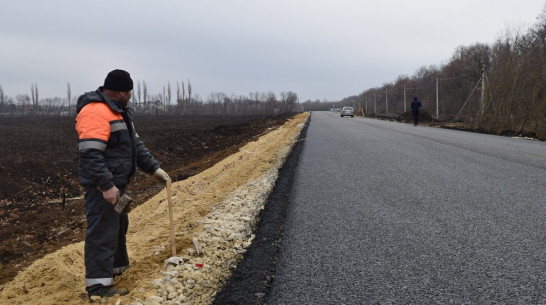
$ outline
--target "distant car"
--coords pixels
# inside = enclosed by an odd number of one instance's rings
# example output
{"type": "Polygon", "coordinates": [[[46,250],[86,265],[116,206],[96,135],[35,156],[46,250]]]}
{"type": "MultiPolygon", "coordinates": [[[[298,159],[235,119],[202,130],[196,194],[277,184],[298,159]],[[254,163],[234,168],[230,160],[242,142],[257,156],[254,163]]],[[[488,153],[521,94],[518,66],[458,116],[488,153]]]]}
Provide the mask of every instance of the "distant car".
{"type": "Polygon", "coordinates": [[[343,107],[340,113],[340,115],[341,117],[348,116],[354,117],[354,109],[351,107],[343,107]]]}

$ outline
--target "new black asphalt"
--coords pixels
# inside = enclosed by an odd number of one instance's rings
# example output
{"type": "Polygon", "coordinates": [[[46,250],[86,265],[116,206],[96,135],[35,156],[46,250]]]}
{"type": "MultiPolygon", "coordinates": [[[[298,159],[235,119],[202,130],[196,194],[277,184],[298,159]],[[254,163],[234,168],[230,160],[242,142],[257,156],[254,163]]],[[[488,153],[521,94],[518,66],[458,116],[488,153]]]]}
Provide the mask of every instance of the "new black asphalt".
{"type": "Polygon", "coordinates": [[[276,254],[268,257],[275,265],[266,272],[262,270],[261,292],[247,283],[240,286],[239,291],[249,290],[248,296],[218,303],[277,304],[546,304],[546,143],[519,139],[359,118],[341,118],[333,112],[313,112],[307,132],[285,209],[284,228],[276,254]]]}

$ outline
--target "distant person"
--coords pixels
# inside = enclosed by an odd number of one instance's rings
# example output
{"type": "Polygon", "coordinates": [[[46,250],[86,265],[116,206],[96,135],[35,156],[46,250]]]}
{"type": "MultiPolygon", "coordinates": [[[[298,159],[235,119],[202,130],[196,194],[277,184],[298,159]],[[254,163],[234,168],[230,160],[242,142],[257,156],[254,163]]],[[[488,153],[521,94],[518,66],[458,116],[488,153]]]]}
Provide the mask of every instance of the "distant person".
{"type": "Polygon", "coordinates": [[[414,126],[417,126],[418,122],[419,114],[419,110],[422,106],[421,102],[419,101],[417,97],[414,97],[412,102],[411,105],[412,112],[414,124],[414,126]]]}
{"type": "Polygon", "coordinates": [[[85,201],[87,224],[84,252],[86,272],[86,288],[89,298],[93,296],[108,297],[128,294],[127,289],[114,289],[114,276],[119,275],[130,266],[126,245],[126,235],[128,228],[128,214],[118,214],[113,207],[124,192],[136,170],[136,165],[145,172],[154,175],[163,182],[171,179],[145,147],[134,130],[132,110],[127,105],[132,96],[133,82],[128,72],[121,70],[112,70],[107,76],[103,85],[93,92],[88,92],[78,97],[77,106],[76,130],[78,134],[79,160],[78,178],[85,191],[85,201]]]}

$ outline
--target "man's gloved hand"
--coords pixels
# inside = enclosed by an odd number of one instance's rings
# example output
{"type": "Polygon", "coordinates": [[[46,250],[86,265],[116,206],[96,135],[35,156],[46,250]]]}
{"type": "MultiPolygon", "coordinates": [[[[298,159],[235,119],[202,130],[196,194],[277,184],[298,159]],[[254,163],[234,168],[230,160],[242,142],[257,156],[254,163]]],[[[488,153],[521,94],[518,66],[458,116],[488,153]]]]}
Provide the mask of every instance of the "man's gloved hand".
{"type": "Polygon", "coordinates": [[[163,170],[160,168],[158,168],[153,174],[159,181],[164,182],[170,181],[171,179],[167,173],[163,170]]]}

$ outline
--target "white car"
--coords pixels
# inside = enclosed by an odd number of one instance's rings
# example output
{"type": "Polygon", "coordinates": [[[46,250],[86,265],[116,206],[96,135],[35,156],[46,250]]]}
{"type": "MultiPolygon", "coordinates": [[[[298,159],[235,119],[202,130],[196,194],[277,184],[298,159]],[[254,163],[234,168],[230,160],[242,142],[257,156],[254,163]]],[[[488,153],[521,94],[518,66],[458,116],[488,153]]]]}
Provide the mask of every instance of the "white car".
{"type": "Polygon", "coordinates": [[[341,117],[348,116],[354,117],[354,111],[352,107],[343,107],[340,113],[340,115],[341,117]]]}

